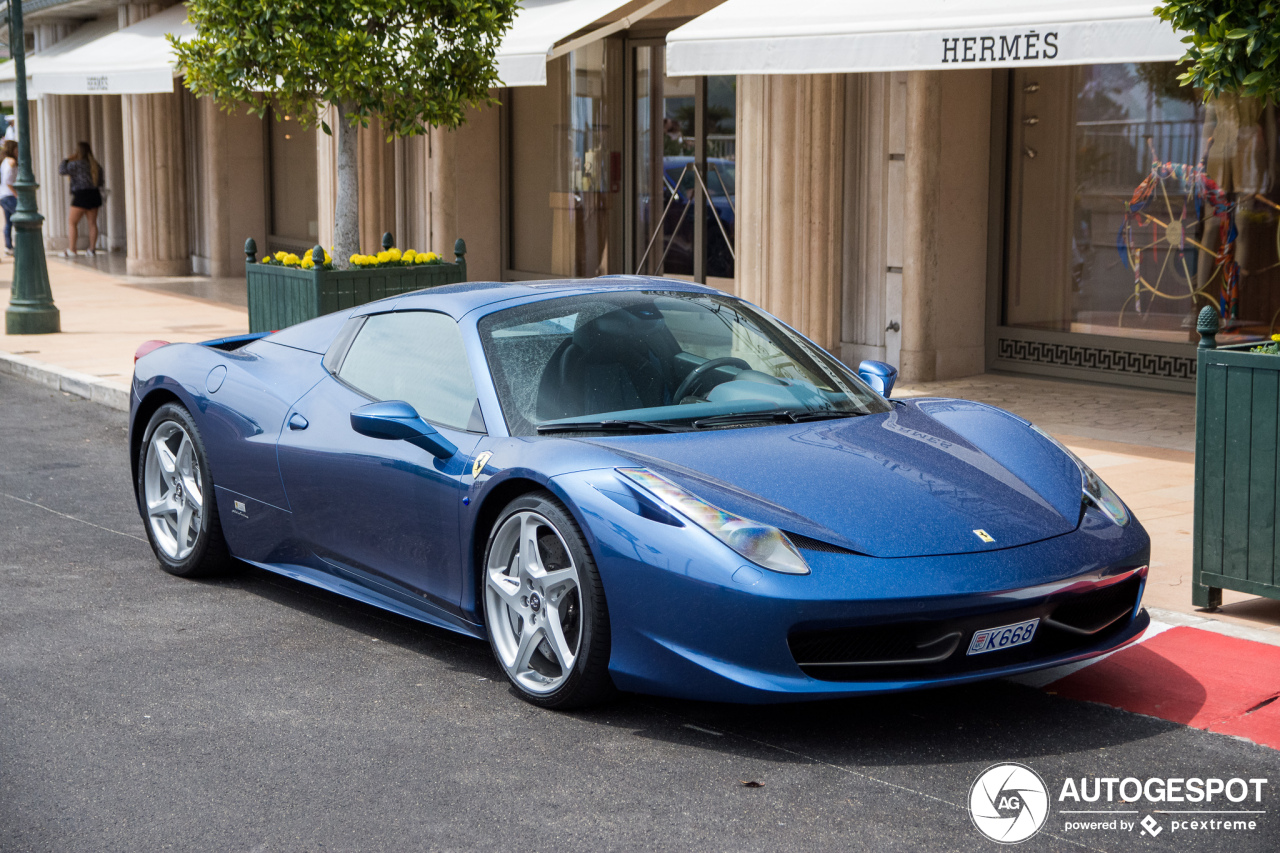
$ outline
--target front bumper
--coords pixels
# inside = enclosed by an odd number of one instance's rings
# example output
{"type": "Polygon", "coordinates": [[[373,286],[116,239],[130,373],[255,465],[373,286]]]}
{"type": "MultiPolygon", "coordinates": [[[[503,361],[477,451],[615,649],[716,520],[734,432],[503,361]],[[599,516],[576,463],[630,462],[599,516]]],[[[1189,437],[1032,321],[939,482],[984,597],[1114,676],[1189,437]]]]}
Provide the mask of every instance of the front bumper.
{"type": "Polygon", "coordinates": [[[607,472],[585,472],[555,479],[555,485],[570,500],[589,539],[605,586],[611,625],[610,673],[619,689],[691,699],[751,703],[785,702],[901,691],[1003,677],[1071,663],[1110,652],[1137,640],[1150,622],[1140,603],[1147,572],[1149,539],[1136,520],[1123,529],[1087,514],[1083,524],[1072,533],[1020,547],[974,554],[891,559],[804,550],[813,572],[807,576],[784,575],[752,567],[700,528],[676,526],[644,518],[605,496],[614,483],[607,472]],[[1035,639],[1028,645],[974,656],[965,655],[973,631],[1031,619],[1042,619],[1035,639]],[[826,649],[826,664],[852,652],[866,659],[901,660],[902,637],[936,652],[942,647],[929,642],[959,632],[949,655],[919,654],[906,665],[812,666],[814,650],[826,649]],[[882,635],[869,645],[838,641],[868,630],[893,635],[887,647],[882,635]]]}

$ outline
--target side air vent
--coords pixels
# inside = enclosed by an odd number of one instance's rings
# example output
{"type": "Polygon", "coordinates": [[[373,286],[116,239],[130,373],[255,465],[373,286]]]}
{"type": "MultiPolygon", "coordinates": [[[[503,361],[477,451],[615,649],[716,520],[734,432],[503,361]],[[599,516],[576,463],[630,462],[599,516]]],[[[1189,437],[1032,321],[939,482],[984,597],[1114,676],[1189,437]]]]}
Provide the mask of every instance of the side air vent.
{"type": "Polygon", "coordinates": [[[788,531],[784,531],[786,535],[797,548],[827,553],[851,555],[858,555],[858,552],[832,544],[810,537],[788,531]]]}

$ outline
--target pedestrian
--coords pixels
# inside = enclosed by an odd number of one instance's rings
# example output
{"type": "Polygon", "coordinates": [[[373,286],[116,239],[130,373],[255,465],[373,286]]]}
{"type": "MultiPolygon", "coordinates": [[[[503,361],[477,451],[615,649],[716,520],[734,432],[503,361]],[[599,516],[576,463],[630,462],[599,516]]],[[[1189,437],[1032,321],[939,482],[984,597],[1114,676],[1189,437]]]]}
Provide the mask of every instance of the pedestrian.
{"type": "Polygon", "coordinates": [[[15,117],[11,114],[5,116],[5,130],[3,136],[3,140],[8,140],[17,141],[17,133],[15,117]]]}
{"type": "Polygon", "coordinates": [[[88,256],[94,257],[98,238],[97,215],[102,203],[103,170],[101,164],[95,159],[87,142],[82,141],[77,144],[77,150],[59,165],[59,175],[70,176],[71,203],[68,222],[69,227],[68,246],[63,255],[69,257],[75,256],[78,237],[78,223],[82,217],[88,219],[88,256]]]}
{"type": "Polygon", "coordinates": [[[4,213],[4,230],[5,254],[13,255],[11,216],[16,212],[17,201],[16,193],[13,186],[17,173],[17,142],[7,139],[3,143],[0,156],[0,206],[4,213]]]}

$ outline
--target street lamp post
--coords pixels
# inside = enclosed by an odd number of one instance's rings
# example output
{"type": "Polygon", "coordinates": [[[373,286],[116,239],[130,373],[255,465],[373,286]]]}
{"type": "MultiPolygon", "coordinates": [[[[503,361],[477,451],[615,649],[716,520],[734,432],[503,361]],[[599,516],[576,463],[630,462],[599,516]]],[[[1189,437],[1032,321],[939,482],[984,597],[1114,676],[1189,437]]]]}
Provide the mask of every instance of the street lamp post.
{"type": "Polygon", "coordinates": [[[25,44],[21,0],[9,0],[10,23],[9,38],[15,66],[15,106],[18,134],[18,173],[13,185],[17,198],[16,212],[10,217],[14,230],[14,267],[10,302],[5,315],[6,333],[11,335],[56,333],[60,331],[60,313],[53,301],[46,262],[42,232],[43,217],[38,211],[35,193],[37,186],[31,164],[29,116],[26,81],[25,44]]]}

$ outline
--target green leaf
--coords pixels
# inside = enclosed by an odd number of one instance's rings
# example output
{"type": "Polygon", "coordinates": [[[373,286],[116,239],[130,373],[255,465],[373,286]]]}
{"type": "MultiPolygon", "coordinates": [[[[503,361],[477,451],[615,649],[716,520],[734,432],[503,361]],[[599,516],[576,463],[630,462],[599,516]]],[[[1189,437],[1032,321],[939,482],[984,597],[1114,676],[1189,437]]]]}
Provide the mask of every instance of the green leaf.
{"type": "Polygon", "coordinates": [[[1245,29],[1234,29],[1226,34],[1226,38],[1236,40],[1245,38],[1250,35],[1249,31],[1245,29]]]}

